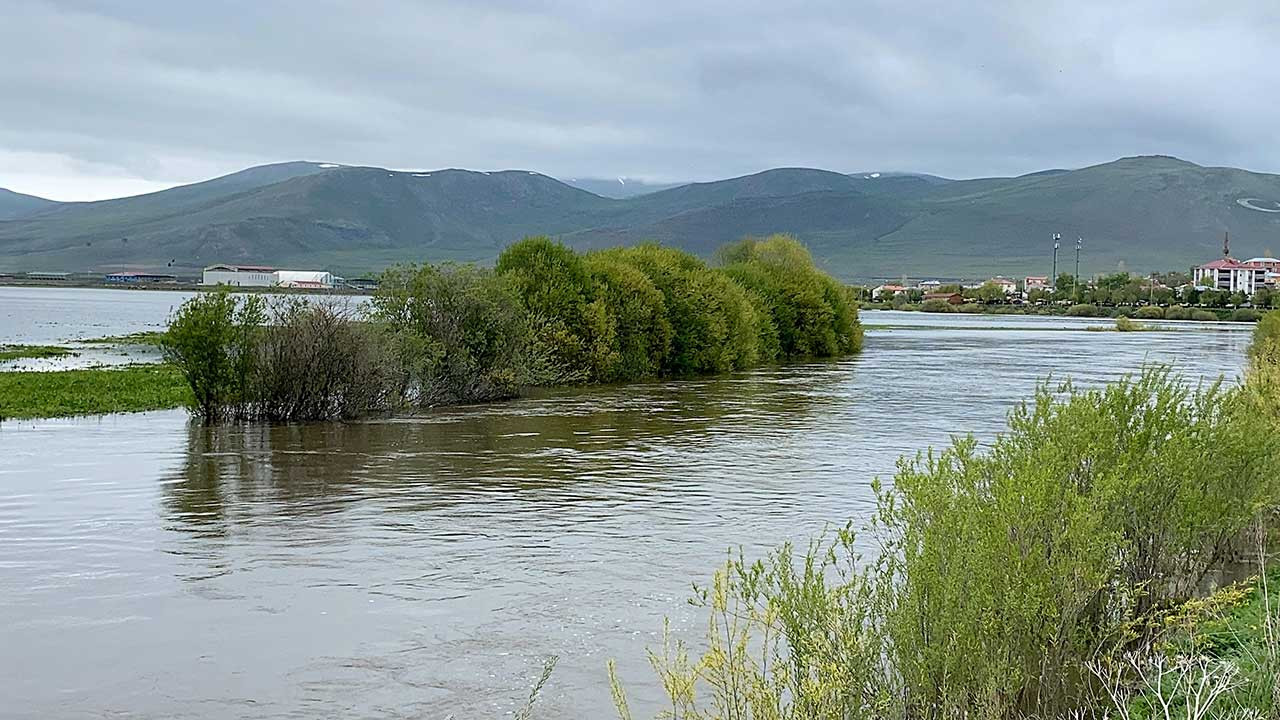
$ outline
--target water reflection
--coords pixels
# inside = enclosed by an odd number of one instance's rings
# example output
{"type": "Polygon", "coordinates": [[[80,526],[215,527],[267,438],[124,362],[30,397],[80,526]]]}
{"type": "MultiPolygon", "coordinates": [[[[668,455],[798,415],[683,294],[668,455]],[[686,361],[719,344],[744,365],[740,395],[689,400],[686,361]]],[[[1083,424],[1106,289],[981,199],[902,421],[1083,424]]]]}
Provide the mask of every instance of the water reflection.
{"type": "Polygon", "coordinates": [[[187,430],[187,452],[179,471],[165,481],[166,504],[178,528],[209,537],[227,534],[229,525],[254,522],[257,517],[299,516],[329,513],[372,498],[397,498],[387,509],[412,512],[466,502],[476,495],[517,496],[523,501],[610,503],[622,501],[648,483],[674,481],[664,471],[664,458],[716,442],[717,438],[737,437],[743,442],[803,428],[821,408],[840,402],[833,391],[847,376],[837,363],[821,363],[764,373],[712,380],[553,391],[512,403],[438,410],[421,417],[380,419],[354,424],[319,424],[204,426],[192,423],[187,430]]]}

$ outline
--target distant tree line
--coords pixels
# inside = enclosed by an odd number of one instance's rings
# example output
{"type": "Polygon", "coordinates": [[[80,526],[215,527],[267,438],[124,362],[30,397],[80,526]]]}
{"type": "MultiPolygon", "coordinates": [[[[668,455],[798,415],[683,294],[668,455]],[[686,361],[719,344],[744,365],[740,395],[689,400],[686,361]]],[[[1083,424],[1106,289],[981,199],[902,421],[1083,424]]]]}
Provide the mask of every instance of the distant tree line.
{"type": "Polygon", "coordinates": [[[457,264],[402,266],[384,272],[376,295],[363,313],[331,301],[276,300],[216,293],[198,296],[179,308],[162,343],[167,357],[186,375],[196,398],[196,413],[207,420],[248,419],[277,420],[347,418],[367,413],[510,398],[525,387],[618,382],[727,372],[785,360],[830,357],[859,352],[863,339],[853,292],[816,267],[808,251],[791,236],[777,235],[762,239],[746,239],[719,249],[714,267],[683,251],[651,244],[581,254],[547,237],[530,237],[505,249],[493,269],[457,264]]]}

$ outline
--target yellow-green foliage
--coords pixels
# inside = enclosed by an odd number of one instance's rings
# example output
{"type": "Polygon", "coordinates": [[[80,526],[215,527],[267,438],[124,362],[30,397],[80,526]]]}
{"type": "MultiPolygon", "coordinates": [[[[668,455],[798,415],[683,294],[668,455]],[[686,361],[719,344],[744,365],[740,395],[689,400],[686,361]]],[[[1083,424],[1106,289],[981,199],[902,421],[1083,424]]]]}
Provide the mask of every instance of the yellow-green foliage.
{"type": "Polygon", "coordinates": [[[856,352],[861,348],[862,330],[857,317],[856,302],[851,290],[817,268],[809,252],[799,241],[788,235],[774,235],[762,240],[746,239],[721,249],[719,256],[725,273],[761,299],[760,306],[768,312],[778,335],[778,354],[783,358],[836,356],[856,352]]]}
{"type": "Polygon", "coordinates": [[[1280,310],[1274,310],[1267,313],[1259,320],[1253,331],[1251,345],[1249,351],[1250,357],[1256,362],[1260,361],[1273,363],[1280,360],[1280,310]]]}
{"type": "Polygon", "coordinates": [[[661,293],[667,320],[672,329],[671,348],[662,365],[662,374],[677,376],[724,372],[753,366],[761,360],[761,317],[745,290],[724,274],[713,270],[696,257],[675,249],[650,244],[635,247],[610,249],[599,254],[630,266],[643,273],[661,293]]]}
{"type": "Polygon", "coordinates": [[[895,631],[895,654],[914,703],[965,708],[998,696],[1010,712],[1063,712],[1087,698],[1079,679],[1083,662],[1117,643],[1143,640],[1130,635],[1151,615],[1194,594],[1201,579],[1225,560],[1230,544],[1263,510],[1276,505],[1280,446],[1263,419],[1251,411],[1243,391],[1214,388],[1194,392],[1162,371],[1153,370],[1100,390],[1072,392],[1061,402],[1045,387],[1033,403],[1011,414],[1009,431],[984,455],[968,440],[941,454],[904,464],[881,512],[903,588],[891,621],[895,631]]]}
{"type": "Polygon", "coordinates": [[[495,267],[500,275],[511,278],[534,330],[529,366],[548,370],[530,375],[533,383],[608,382],[660,376],[682,376],[730,371],[787,358],[836,356],[859,351],[863,336],[853,292],[816,268],[807,250],[793,238],[779,235],[762,240],[744,240],[721,250],[722,268],[712,268],[688,253],[655,245],[611,249],[580,256],[565,246],[544,237],[524,239],[505,250],[495,267]]]}
{"type": "Polygon", "coordinates": [[[535,384],[559,384],[589,381],[591,369],[600,362],[607,362],[597,357],[598,334],[607,333],[607,322],[587,309],[593,294],[593,280],[582,257],[565,246],[545,236],[527,238],[506,248],[498,258],[495,271],[508,281],[523,305],[532,331],[530,350],[533,360],[529,366],[537,371],[531,379],[535,384]]]}
{"type": "Polygon", "coordinates": [[[609,382],[656,377],[662,371],[671,349],[673,330],[667,314],[664,296],[645,273],[614,255],[595,253],[586,256],[585,262],[594,284],[592,301],[588,304],[587,313],[593,340],[591,358],[591,374],[598,382],[609,382]]]}
{"type": "Polygon", "coordinates": [[[122,412],[131,412],[178,407],[190,401],[191,394],[181,373],[170,365],[136,365],[117,368],[85,369],[45,372],[0,372],[0,419],[53,417],[122,412]]]}
{"type": "Polygon", "coordinates": [[[1280,438],[1251,404],[1249,388],[1193,390],[1161,369],[1095,390],[1043,386],[1032,401],[1010,415],[1008,430],[984,452],[969,438],[941,452],[902,461],[891,488],[877,487],[878,511],[872,531],[880,560],[859,563],[848,533],[795,559],[786,547],[760,563],[732,560],[698,599],[711,615],[703,653],[670,644],[652,658],[679,718],[994,718],[1059,717],[1112,702],[1094,678],[1094,663],[1117,652],[1152,650],[1172,618],[1184,618],[1203,580],[1223,568],[1244,532],[1280,500],[1280,438]]]}

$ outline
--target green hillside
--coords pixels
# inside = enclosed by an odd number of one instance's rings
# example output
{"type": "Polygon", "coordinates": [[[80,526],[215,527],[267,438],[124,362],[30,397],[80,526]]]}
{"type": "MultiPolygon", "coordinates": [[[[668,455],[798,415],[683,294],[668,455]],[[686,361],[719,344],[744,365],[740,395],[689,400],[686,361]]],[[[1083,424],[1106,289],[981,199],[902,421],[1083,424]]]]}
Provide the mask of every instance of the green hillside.
{"type": "Polygon", "coordinates": [[[1173,157],[1134,157],[1076,170],[1050,170],[1017,177],[956,180],[901,173],[840,173],[804,168],[783,168],[715,182],[696,183],[625,198],[606,198],[531,171],[476,172],[452,169],[417,173],[301,162],[272,165],[144,196],[100,202],[59,204],[26,216],[0,221],[0,270],[69,270],[170,267],[192,269],[217,262],[322,265],[340,272],[367,272],[404,260],[492,260],[502,247],[527,234],[553,234],[582,249],[653,240],[705,255],[724,242],[746,235],[792,232],[804,240],[827,270],[851,280],[906,275],[960,278],[1050,271],[1050,234],[1064,236],[1059,269],[1072,269],[1074,238],[1085,237],[1081,268],[1087,273],[1181,269],[1218,255],[1225,231],[1230,231],[1235,254],[1249,257],[1280,248],[1280,176],[1227,168],[1203,167],[1173,157]]]}
{"type": "Polygon", "coordinates": [[[15,192],[0,187],[0,220],[9,220],[30,215],[57,206],[58,202],[34,196],[15,192]]]}

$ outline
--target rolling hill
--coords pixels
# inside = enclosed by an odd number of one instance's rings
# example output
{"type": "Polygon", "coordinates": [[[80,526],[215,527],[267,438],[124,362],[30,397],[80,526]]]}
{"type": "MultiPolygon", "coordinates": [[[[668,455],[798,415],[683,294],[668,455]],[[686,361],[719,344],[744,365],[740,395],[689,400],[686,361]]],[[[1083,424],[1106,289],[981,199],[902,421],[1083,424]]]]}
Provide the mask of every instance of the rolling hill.
{"type": "MultiPolygon", "coordinates": [[[[709,256],[717,245],[747,235],[791,231],[807,243],[823,266],[843,278],[862,279],[903,275],[975,278],[991,274],[1050,273],[1050,234],[1064,235],[1059,269],[1071,269],[1075,236],[1084,237],[1084,272],[1178,270],[1218,255],[1223,231],[1230,231],[1236,254],[1250,256],[1280,249],[1280,176],[1230,168],[1204,167],[1166,156],[1130,157],[1077,170],[1048,170],[1018,177],[952,180],[926,175],[883,172],[846,174],[806,168],[781,168],[714,182],[694,183],[621,198],[605,197],[535,172],[519,170],[486,173],[454,169],[416,172],[302,162],[271,165],[148,195],[91,203],[53,203],[0,216],[0,270],[85,270],[172,267],[191,270],[217,261],[327,267],[342,273],[368,272],[401,261],[490,261],[508,243],[528,234],[552,234],[581,249],[654,240],[709,256]]],[[[0,194],[0,214],[10,206],[0,194]]]]}
{"type": "Polygon", "coordinates": [[[14,192],[0,187],[0,221],[14,219],[30,215],[43,210],[51,208],[59,204],[58,202],[30,195],[14,192]]]}

